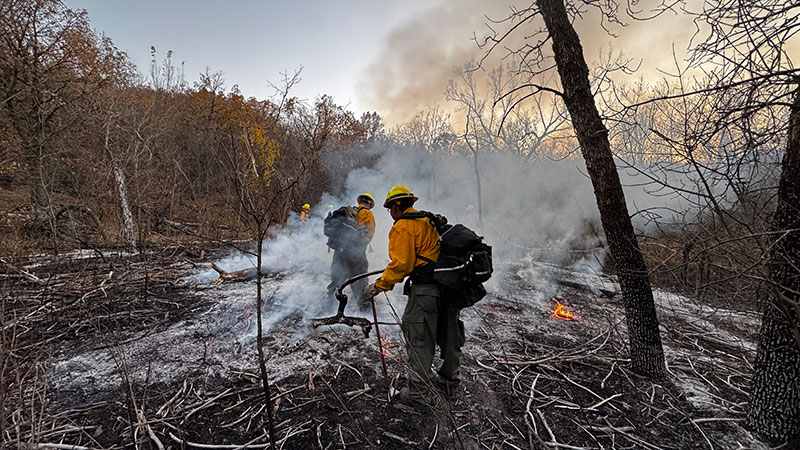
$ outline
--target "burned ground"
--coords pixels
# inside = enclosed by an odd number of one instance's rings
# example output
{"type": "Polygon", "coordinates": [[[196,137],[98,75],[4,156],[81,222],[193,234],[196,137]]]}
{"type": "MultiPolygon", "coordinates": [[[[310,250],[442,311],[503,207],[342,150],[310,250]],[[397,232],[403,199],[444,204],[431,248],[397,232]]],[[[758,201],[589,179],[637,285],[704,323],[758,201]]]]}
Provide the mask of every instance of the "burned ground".
{"type": "MultiPolygon", "coordinates": [[[[277,444],[283,448],[588,448],[709,449],[764,448],[741,427],[758,323],[756,314],[709,308],[687,297],[656,291],[670,377],[659,382],[641,378],[627,369],[625,324],[620,296],[608,297],[580,287],[614,288],[610,279],[576,274],[550,265],[518,262],[502,265],[485,300],[462,313],[467,331],[461,390],[451,398],[433,398],[434,411],[417,411],[389,401],[389,392],[403,385],[404,352],[395,314],[402,311],[403,297],[394,293],[378,300],[389,375],[384,379],[374,333],[366,340],[359,330],[338,325],[311,329],[304,311],[283,310],[280,301],[267,302],[265,316],[277,317],[264,342],[272,381],[277,444]],[[557,298],[580,318],[567,322],[550,316],[557,298]]],[[[245,444],[264,448],[267,404],[261,389],[252,334],[255,313],[253,280],[237,283],[186,282],[219,257],[193,248],[155,248],[142,255],[73,254],[57,258],[43,256],[9,262],[34,278],[7,268],[4,279],[3,364],[4,446],[17,447],[47,443],[67,448],[196,448],[239,448],[245,444]]],[[[274,273],[263,282],[268,293],[281,284],[284,274],[274,273]]]]}

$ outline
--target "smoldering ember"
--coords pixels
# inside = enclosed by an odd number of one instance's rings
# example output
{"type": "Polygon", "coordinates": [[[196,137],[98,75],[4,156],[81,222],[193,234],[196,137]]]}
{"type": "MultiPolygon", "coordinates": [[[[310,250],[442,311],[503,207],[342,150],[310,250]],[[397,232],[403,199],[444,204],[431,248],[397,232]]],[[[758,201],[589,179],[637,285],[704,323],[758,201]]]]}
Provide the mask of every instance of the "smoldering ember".
{"type": "Polygon", "coordinates": [[[0,0],[0,449],[554,449],[800,449],[800,68],[800,5],[796,1],[633,3],[538,0],[519,5],[469,1],[288,3],[239,1],[234,22],[228,10],[171,2],[85,2],[81,0],[0,0]],[[165,52],[159,41],[167,31],[176,48],[165,52]],[[308,61],[305,69],[285,70],[293,61],[308,61]]]}

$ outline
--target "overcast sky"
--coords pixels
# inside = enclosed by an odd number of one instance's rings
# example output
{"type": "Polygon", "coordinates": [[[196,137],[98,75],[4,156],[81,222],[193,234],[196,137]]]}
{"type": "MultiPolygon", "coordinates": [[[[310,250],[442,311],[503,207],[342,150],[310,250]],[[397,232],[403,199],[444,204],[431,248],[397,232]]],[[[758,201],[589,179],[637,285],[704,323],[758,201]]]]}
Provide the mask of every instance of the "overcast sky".
{"type": "MultiPolygon", "coordinates": [[[[112,38],[118,48],[127,52],[142,74],[149,72],[151,46],[156,46],[159,62],[172,49],[175,64],[185,63],[185,77],[191,84],[206,67],[224,73],[227,91],[236,83],[244,95],[264,99],[272,93],[267,81],[279,84],[281,72],[303,68],[302,81],[292,93],[302,99],[313,100],[319,94],[332,95],[337,104],[345,105],[359,117],[362,112],[376,110],[391,125],[404,121],[430,105],[445,103],[443,92],[456,67],[483,54],[472,38],[487,33],[487,18],[498,19],[508,14],[510,2],[522,7],[531,3],[524,0],[489,1],[483,0],[303,0],[295,2],[270,0],[230,0],[225,2],[205,0],[65,0],[69,7],[87,9],[94,28],[112,38]]],[[[656,21],[632,22],[624,28],[612,29],[619,36],[613,39],[599,26],[600,21],[590,13],[577,26],[590,67],[609,46],[642,64],[638,75],[651,80],[663,76],[659,69],[675,73],[672,54],[673,48],[680,54],[688,45],[695,28],[689,18],[667,13],[656,21]]]]}

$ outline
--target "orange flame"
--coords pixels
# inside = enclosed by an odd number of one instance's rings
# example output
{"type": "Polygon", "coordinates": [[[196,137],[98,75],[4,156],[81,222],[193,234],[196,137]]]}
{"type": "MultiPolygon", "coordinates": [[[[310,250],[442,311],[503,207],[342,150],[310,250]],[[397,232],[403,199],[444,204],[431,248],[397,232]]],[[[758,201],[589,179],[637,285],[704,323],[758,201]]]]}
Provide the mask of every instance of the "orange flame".
{"type": "Polygon", "coordinates": [[[386,351],[390,348],[393,348],[397,346],[397,345],[392,339],[387,336],[382,339],[382,348],[383,354],[384,356],[388,356],[388,352],[386,351]]]}
{"type": "Polygon", "coordinates": [[[560,302],[556,300],[557,305],[555,310],[552,312],[552,316],[556,318],[568,321],[574,321],[572,320],[580,321],[580,318],[575,314],[570,311],[560,302]]]}

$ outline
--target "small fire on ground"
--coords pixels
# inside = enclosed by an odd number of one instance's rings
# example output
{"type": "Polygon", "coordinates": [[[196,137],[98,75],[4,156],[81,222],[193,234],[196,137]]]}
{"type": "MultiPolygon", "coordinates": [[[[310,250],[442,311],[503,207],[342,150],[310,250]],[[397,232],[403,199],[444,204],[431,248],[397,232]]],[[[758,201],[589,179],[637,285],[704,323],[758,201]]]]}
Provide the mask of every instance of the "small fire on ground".
{"type": "Polygon", "coordinates": [[[388,349],[397,347],[397,343],[389,337],[388,336],[381,339],[382,343],[382,351],[384,356],[388,356],[388,349]]]}
{"type": "Polygon", "coordinates": [[[580,317],[576,314],[567,309],[568,308],[557,299],[553,298],[556,303],[556,306],[551,315],[556,318],[567,321],[576,321],[581,322],[580,317]]]}

